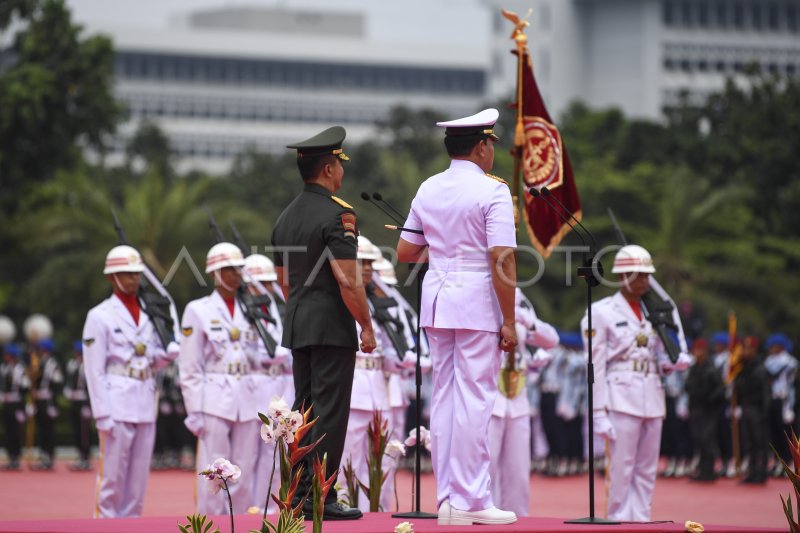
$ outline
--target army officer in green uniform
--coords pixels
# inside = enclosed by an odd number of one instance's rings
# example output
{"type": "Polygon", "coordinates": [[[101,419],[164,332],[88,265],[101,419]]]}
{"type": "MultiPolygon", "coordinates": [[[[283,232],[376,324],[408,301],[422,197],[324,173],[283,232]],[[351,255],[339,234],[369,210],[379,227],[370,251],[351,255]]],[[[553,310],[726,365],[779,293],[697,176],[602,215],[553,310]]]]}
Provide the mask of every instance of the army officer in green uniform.
{"type": "MultiPolygon", "coordinates": [[[[347,428],[356,351],[359,346],[354,322],[361,325],[361,351],[372,352],[376,344],[364,288],[357,270],[357,216],[350,205],[333,195],[341,186],[344,173],[343,163],[348,160],[341,147],[346,133],[343,127],[330,128],[311,138],[287,147],[297,150],[297,164],[304,183],[303,191],[289,204],[277,220],[272,236],[277,277],[287,300],[282,345],[292,350],[294,382],[296,393],[293,409],[298,410],[302,404],[313,405],[312,418],[320,417],[307,437],[310,443],[326,435],[314,451],[320,458],[327,452],[327,477],[339,469],[347,428]]],[[[327,495],[323,516],[324,520],[344,520],[361,518],[361,512],[337,502],[337,491],[333,487],[327,495]]],[[[311,457],[310,453],[297,494],[304,495],[311,485],[311,457]]],[[[311,507],[308,500],[305,511],[309,514],[311,507]]]]}

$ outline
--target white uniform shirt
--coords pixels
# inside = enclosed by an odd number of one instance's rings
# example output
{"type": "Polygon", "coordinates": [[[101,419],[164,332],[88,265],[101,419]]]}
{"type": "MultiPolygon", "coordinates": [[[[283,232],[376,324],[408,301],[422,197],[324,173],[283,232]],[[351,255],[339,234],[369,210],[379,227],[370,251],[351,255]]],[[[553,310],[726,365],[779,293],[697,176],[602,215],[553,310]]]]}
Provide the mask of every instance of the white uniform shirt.
{"type": "Polygon", "coordinates": [[[86,380],[92,412],[96,420],[111,416],[114,421],[133,423],[145,423],[154,422],[156,418],[156,384],[152,371],[167,365],[170,361],[147,314],[142,310],[139,316],[139,325],[135,323],[129,311],[118,297],[113,295],[89,311],[83,331],[83,356],[86,380]],[[137,342],[145,345],[145,355],[138,356],[135,352],[137,342]],[[127,371],[147,378],[139,379],[111,372],[122,372],[127,371]]]}
{"type": "Polygon", "coordinates": [[[249,371],[256,365],[257,342],[258,336],[243,314],[238,302],[235,303],[233,317],[219,292],[215,290],[211,295],[191,302],[186,307],[182,320],[182,339],[179,363],[182,391],[187,413],[205,413],[236,422],[255,420],[263,402],[255,402],[257,387],[249,371]],[[231,333],[238,329],[238,340],[231,333]]]}
{"type": "Polygon", "coordinates": [[[492,282],[488,252],[491,247],[516,247],[516,235],[510,191],[508,185],[488,176],[473,162],[462,160],[452,160],[450,167],[445,171],[429,178],[420,186],[405,224],[407,228],[423,230],[424,236],[403,231],[402,239],[417,245],[428,245],[429,269],[423,283],[421,310],[421,327],[464,329],[498,332],[502,323],[502,316],[492,282]]]}
{"type": "MultiPolygon", "coordinates": [[[[665,396],[659,369],[660,363],[667,361],[662,345],[651,325],[644,317],[638,318],[622,294],[618,292],[593,304],[593,358],[595,379],[594,388],[594,410],[616,411],[644,418],[665,417],[665,396]]],[[[584,349],[588,356],[588,320],[585,314],[580,325],[584,336],[584,349]]]]}

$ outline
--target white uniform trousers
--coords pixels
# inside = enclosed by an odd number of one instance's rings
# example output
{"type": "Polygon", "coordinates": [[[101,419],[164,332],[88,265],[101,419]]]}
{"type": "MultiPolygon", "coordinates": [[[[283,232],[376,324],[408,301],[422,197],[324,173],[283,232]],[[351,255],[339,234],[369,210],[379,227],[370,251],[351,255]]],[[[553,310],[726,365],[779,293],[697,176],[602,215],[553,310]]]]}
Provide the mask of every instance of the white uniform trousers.
{"type": "MultiPolygon", "coordinates": [[[[204,431],[198,440],[197,468],[200,472],[218,458],[225,458],[242,469],[239,481],[229,484],[234,514],[244,514],[252,502],[252,479],[255,469],[259,442],[263,443],[259,435],[259,425],[251,420],[244,422],[235,422],[204,413],[204,431]]],[[[212,482],[202,476],[198,476],[197,487],[197,512],[201,514],[214,515],[229,515],[227,497],[222,489],[217,495],[211,491],[212,482]]]]}
{"type": "Polygon", "coordinates": [[[432,463],[437,483],[437,497],[439,505],[448,498],[452,507],[462,510],[473,511],[482,510],[493,506],[489,469],[490,463],[488,428],[497,392],[497,381],[501,358],[497,333],[478,330],[426,328],[431,353],[433,381],[431,400],[431,431],[432,463]]]}
{"type": "Polygon", "coordinates": [[[489,437],[491,460],[490,474],[492,482],[492,497],[495,505],[501,509],[514,512],[519,516],[529,516],[530,480],[530,459],[531,455],[530,442],[531,425],[529,416],[525,415],[513,418],[492,416],[489,427],[489,437]]]}
{"type": "MultiPolygon", "coordinates": [[[[351,408],[341,464],[342,468],[338,482],[342,488],[339,495],[347,495],[346,483],[343,472],[344,467],[349,459],[352,465],[353,471],[357,479],[367,485],[369,484],[367,461],[369,450],[369,443],[368,428],[373,418],[373,412],[351,408]]],[[[381,492],[380,505],[383,511],[389,512],[393,494],[387,490],[388,477],[387,482],[383,484],[381,492]]],[[[369,511],[369,502],[367,494],[360,488],[358,500],[358,508],[365,512],[369,511]]],[[[384,473],[389,472],[389,477],[393,477],[389,469],[395,461],[384,454],[382,465],[384,473]]],[[[388,411],[380,411],[385,421],[389,416],[388,411]]]]}
{"type": "Polygon", "coordinates": [[[100,462],[98,475],[95,517],[106,518],[137,517],[141,515],[154,446],[155,436],[155,422],[131,423],[116,421],[110,433],[100,433],[100,462]]]}
{"type": "Polygon", "coordinates": [[[615,411],[609,411],[609,418],[616,435],[615,440],[609,443],[610,455],[609,476],[608,519],[628,521],[650,521],[653,493],[656,479],[663,418],[643,418],[615,411]]]}

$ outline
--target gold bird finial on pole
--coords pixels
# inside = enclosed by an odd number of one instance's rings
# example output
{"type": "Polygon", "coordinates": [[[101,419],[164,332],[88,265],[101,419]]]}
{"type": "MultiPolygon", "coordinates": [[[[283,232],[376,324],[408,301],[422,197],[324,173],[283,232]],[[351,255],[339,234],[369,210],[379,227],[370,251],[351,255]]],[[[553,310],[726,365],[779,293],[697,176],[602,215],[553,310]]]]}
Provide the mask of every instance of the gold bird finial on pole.
{"type": "Polygon", "coordinates": [[[502,12],[503,16],[514,24],[514,28],[509,38],[515,39],[519,36],[524,34],[525,28],[529,27],[530,23],[528,20],[532,13],[532,9],[528,10],[525,16],[521,18],[515,13],[504,9],[502,12]]]}

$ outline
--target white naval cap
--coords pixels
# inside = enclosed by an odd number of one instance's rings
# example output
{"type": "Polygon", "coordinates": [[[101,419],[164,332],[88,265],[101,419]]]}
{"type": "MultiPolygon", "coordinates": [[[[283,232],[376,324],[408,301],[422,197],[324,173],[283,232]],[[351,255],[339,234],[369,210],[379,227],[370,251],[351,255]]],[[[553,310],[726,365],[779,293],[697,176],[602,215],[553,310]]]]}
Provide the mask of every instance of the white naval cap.
{"type": "Polygon", "coordinates": [[[496,141],[500,139],[494,133],[493,128],[499,117],[499,111],[494,108],[488,108],[474,115],[453,120],[447,121],[437,122],[437,126],[446,128],[446,135],[464,136],[481,135],[485,135],[491,137],[496,141]]]}

